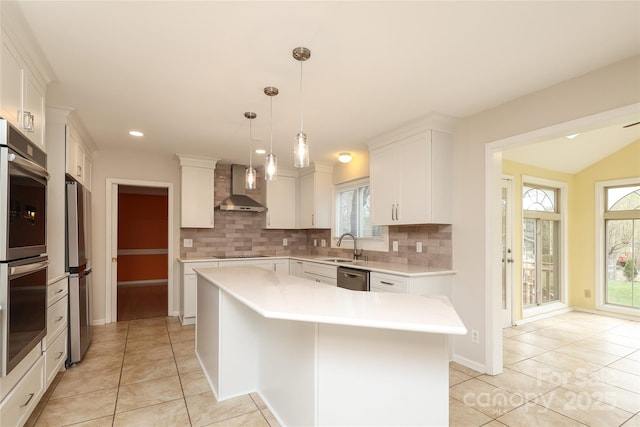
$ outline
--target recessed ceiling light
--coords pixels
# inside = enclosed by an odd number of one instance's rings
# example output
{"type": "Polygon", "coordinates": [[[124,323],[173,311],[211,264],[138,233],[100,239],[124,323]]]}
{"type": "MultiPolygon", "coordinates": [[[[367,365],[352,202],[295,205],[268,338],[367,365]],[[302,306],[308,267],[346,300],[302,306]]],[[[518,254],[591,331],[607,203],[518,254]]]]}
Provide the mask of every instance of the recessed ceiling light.
{"type": "Polygon", "coordinates": [[[566,138],[571,139],[573,139],[577,137],[578,136],[580,135],[578,134],[573,134],[571,135],[567,135],[566,138]]]}
{"type": "Polygon", "coordinates": [[[129,134],[133,136],[140,137],[142,137],[144,135],[143,132],[134,130],[130,131],[129,130],[129,134]]]}
{"type": "Polygon", "coordinates": [[[258,154],[265,154],[266,152],[266,150],[264,149],[257,149],[254,151],[258,154]]]}

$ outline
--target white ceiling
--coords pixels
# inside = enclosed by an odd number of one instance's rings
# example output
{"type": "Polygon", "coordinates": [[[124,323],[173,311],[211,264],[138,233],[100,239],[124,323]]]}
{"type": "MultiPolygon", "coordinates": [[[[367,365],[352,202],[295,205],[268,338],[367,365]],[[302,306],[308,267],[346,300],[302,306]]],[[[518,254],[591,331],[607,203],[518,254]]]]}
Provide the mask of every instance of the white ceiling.
{"type": "Polygon", "coordinates": [[[311,161],[334,161],[339,151],[364,152],[367,140],[434,112],[462,118],[640,53],[640,1],[500,2],[389,2],[149,1],[20,1],[19,5],[57,78],[48,91],[48,103],[73,107],[99,150],[141,150],[209,156],[236,163],[248,163],[249,130],[244,111],[255,111],[254,134],[269,143],[269,98],[262,93],[265,86],[274,85],[281,91],[273,100],[273,146],[282,166],[291,165],[293,140],[300,127],[300,64],[291,57],[293,47],[306,46],[313,52],[303,69],[304,129],[311,141],[311,161]],[[131,128],[146,132],[139,140],[126,134],[131,128]]]}

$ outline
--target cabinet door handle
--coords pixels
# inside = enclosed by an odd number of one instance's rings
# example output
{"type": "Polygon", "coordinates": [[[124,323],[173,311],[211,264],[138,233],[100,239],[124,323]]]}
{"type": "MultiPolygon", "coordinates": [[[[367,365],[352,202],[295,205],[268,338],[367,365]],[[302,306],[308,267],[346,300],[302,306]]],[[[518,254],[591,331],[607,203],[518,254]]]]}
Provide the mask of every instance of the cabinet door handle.
{"type": "Polygon", "coordinates": [[[19,407],[23,408],[29,405],[30,401],[31,401],[35,394],[36,393],[30,393],[29,396],[28,400],[23,404],[19,407]]]}
{"type": "Polygon", "coordinates": [[[54,359],[56,360],[59,360],[64,354],[64,352],[59,352],[58,356],[54,359]]]}
{"type": "Polygon", "coordinates": [[[312,214],[311,223],[312,226],[315,226],[315,214],[312,214]]]}
{"type": "Polygon", "coordinates": [[[395,284],[390,282],[384,281],[380,281],[380,283],[386,285],[390,286],[394,286],[395,284]]]}
{"type": "Polygon", "coordinates": [[[77,175],[78,177],[82,177],[82,166],[78,165],[77,166],[77,175]]]}
{"type": "Polygon", "coordinates": [[[61,320],[65,317],[63,315],[59,316],[56,320],[56,322],[62,321],[61,320]]]}
{"type": "Polygon", "coordinates": [[[396,204],[396,221],[400,220],[399,219],[399,204],[400,203],[396,204]]]}
{"type": "Polygon", "coordinates": [[[391,220],[394,221],[395,219],[395,206],[396,205],[392,204],[391,211],[391,220]]]}
{"type": "Polygon", "coordinates": [[[59,289],[54,293],[58,294],[64,292],[64,288],[60,288],[62,289],[59,289]]]}
{"type": "Polygon", "coordinates": [[[23,130],[27,131],[28,132],[33,132],[34,130],[34,115],[32,114],[28,111],[23,111],[23,115],[22,124],[23,130]]]}

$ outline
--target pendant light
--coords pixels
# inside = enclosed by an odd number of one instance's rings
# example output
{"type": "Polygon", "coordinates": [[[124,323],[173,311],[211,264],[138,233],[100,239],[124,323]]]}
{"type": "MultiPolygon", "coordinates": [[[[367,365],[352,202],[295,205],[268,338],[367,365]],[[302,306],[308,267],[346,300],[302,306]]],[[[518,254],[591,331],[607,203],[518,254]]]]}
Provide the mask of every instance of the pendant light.
{"type": "Polygon", "coordinates": [[[244,114],[245,118],[249,119],[250,129],[250,141],[249,145],[250,159],[249,166],[245,172],[245,189],[256,189],[256,181],[257,175],[256,171],[252,165],[252,143],[253,139],[252,132],[252,120],[257,117],[256,113],[252,112],[245,112],[244,114]]]}
{"type": "Polygon", "coordinates": [[[311,52],[308,48],[302,47],[293,48],[292,54],[293,58],[300,62],[300,130],[296,137],[296,140],[294,148],[294,166],[298,168],[309,167],[309,148],[306,135],[303,130],[303,112],[302,79],[302,70],[303,62],[310,58],[311,52]]]}
{"type": "Polygon", "coordinates": [[[273,97],[279,94],[279,90],[275,87],[264,87],[264,93],[270,97],[270,153],[266,156],[265,161],[265,179],[271,181],[277,179],[277,159],[273,151],[273,97]]]}

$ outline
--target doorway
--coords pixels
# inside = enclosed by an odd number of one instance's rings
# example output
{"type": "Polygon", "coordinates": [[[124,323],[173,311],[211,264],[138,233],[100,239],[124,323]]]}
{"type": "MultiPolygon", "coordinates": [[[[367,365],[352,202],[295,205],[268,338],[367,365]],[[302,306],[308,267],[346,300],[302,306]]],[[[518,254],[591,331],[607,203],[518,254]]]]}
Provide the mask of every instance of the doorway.
{"type": "Polygon", "coordinates": [[[118,189],[118,202],[117,275],[117,320],[122,321],[161,316],[167,316],[168,278],[168,190],[164,188],[120,185],[118,189]]]}
{"type": "MultiPolygon", "coordinates": [[[[166,278],[167,292],[164,298],[165,314],[172,316],[177,314],[173,308],[174,294],[174,282],[173,243],[174,239],[173,220],[175,213],[173,198],[173,183],[152,181],[106,178],[106,227],[107,237],[105,241],[106,269],[105,304],[106,308],[105,323],[115,322],[118,318],[118,295],[120,290],[118,286],[118,255],[118,238],[119,230],[118,211],[120,187],[133,187],[144,188],[144,192],[152,194],[162,194],[167,196],[166,228],[163,234],[166,238],[166,278]]],[[[149,210],[146,206],[142,208],[137,208],[135,214],[143,218],[149,210]]],[[[148,280],[160,280],[158,279],[144,279],[148,280]]]]}
{"type": "Polygon", "coordinates": [[[497,209],[501,202],[502,174],[502,166],[503,152],[515,147],[534,144],[565,135],[571,135],[579,131],[584,131],[596,129],[604,125],[617,122],[637,113],[640,103],[615,109],[573,120],[489,143],[485,147],[485,163],[487,167],[485,184],[487,192],[486,220],[487,250],[486,264],[487,274],[487,283],[494,284],[486,288],[487,301],[486,322],[487,327],[486,372],[491,375],[501,374],[503,370],[503,359],[502,355],[504,318],[501,301],[503,293],[500,277],[502,270],[499,259],[502,253],[502,245],[500,241],[502,222],[501,214],[497,209]]]}

